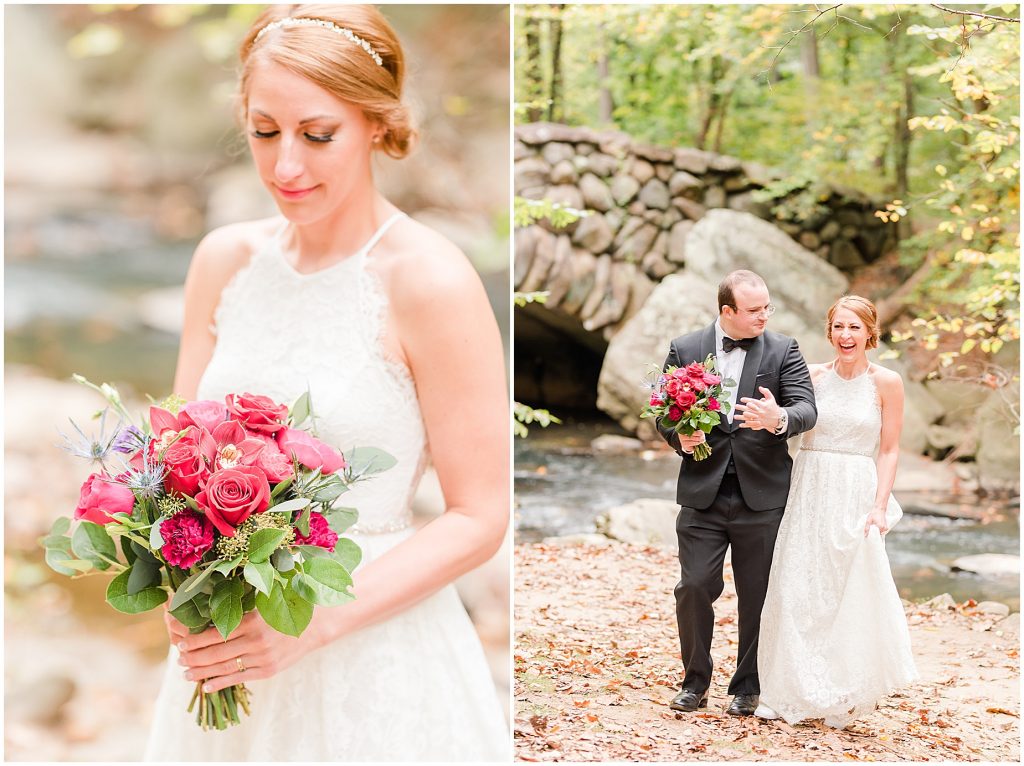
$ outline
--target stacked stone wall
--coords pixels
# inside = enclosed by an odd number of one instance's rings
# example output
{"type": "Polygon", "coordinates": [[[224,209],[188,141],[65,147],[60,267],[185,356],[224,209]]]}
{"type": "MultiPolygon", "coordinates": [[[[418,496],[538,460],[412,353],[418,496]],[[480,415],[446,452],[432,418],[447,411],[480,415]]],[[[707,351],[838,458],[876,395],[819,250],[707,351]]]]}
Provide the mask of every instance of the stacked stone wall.
{"type": "Polygon", "coordinates": [[[688,233],[709,209],[722,208],[747,212],[776,225],[802,246],[847,273],[874,260],[892,246],[894,231],[873,214],[885,203],[854,190],[819,181],[812,189],[814,205],[808,216],[808,205],[786,205],[787,198],[761,202],[753,193],[782,178],[761,164],[689,148],[671,148],[642,144],[619,132],[602,132],[548,123],[520,125],[515,132],[515,194],[531,199],[547,199],[592,213],[563,230],[554,229],[545,221],[516,233],[515,274],[518,291],[549,290],[547,306],[577,317],[588,331],[601,331],[607,339],[639,308],[659,280],[686,268],[688,233]]]}

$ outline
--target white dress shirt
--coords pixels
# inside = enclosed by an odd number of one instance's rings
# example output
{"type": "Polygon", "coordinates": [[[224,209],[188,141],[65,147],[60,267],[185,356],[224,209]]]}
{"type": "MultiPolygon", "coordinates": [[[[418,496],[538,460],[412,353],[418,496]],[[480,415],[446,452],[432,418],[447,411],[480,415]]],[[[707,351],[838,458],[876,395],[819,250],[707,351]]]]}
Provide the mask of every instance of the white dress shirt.
{"type": "Polygon", "coordinates": [[[727,387],[723,385],[723,399],[729,402],[731,406],[726,416],[727,420],[731,424],[734,418],[738,385],[742,372],[747,352],[746,350],[738,347],[725,354],[723,347],[723,339],[725,333],[721,326],[720,319],[715,322],[716,349],[715,353],[717,370],[723,379],[731,379],[735,385],[727,387]]]}

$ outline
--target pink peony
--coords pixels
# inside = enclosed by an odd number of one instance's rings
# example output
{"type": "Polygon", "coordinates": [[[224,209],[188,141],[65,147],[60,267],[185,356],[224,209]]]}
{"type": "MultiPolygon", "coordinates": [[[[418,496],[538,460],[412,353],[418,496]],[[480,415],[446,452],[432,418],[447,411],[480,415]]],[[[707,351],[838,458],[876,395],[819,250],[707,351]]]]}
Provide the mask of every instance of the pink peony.
{"type": "Polygon", "coordinates": [[[201,426],[211,432],[228,418],[227,408],[222,402],[207,400],[188,402],[179,414],[178,420],[182,424],[182,428],[189,425],[201,426]]]}
{"type": "Polygon", "coordinates": [[[718,400],[712,397],[708,399],[708,411],[718,411],[721,409],[720,404],[718,400]]]}
{"type": "Polygon", "coordinates": [[[283,453],[289,456],[294,455],[303,466],[310,469],[320,468],[323,474],[330,474],[346,465],[341,453],[323,442],[298,429],[286,428],[276,434],[277,442],[283,453]]]}
{"type": "Polygon", "coordinates": [[[214,541],[214,530],[211,521],[200,514],[185,510],[160,523],[160,534],[165,542],[161,549],[161,554],[169,564],[185,569],[191,568],[212,548],[214,541]]]}
{"type": "Polygon", "coordinates": [[[98,473],[92,473],[81,486],[79,502],[74,511],[74,518],[101,524],[112,522],[112,514],[121,512],[131,514],[135,500],[133,492],[122,484],[113,482],[110,478],[98,473]]]}
{"type": "Polygon", "coordinates": [[[703,376],[699,377],[695,377],[690,379],[690,384],[693,390],[699,392],[704,391],[707,387],[704,381],[703,376]]]}
{"type": "Polygon", "coordinates": [[[321,547],[333,552],[338,539],[338,534],[331,530],[327,520],[320,512],[311,511],[309,521],[309,535],[305,536],[296,528],[295,544],[321,547]]]}
{"type": "Polygon", "coordinates": [[[722,380],[720,376],[715,374],[709,373],[706,372],[703,376],[703,380],[706,385],[711,386],[718,385],[722,380]]]}

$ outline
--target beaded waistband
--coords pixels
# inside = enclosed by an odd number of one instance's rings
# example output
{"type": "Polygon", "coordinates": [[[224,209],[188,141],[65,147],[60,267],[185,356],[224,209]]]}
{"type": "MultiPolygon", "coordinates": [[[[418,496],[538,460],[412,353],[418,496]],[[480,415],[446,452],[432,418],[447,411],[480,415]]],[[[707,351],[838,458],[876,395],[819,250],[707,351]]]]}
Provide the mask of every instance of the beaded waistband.
{"type": "Polygon", "coordinates": [[[412,515],[410,514],[401,518],[378,524],[368,523],[358,523],[346,530],[346,534],[358,534],[365,535],[384,534],[398,532],[412,526],[412,515]]]}
{"type": "Polygon", "coordinates": [[[803,451],[812,451],[865,456],[870,458],[874,456],[873,452],[827,447],[822,447],[810,445],[802,445],[800,449],[803,451]]]}

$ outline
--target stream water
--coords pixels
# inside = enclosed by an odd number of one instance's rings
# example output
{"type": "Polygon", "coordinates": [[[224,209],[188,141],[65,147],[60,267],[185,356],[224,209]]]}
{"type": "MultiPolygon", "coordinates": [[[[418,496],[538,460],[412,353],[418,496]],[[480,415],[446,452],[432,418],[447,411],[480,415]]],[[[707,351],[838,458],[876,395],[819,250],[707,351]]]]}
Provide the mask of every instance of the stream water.
{"type": "MultiPolygon", "coordinates": [[[[545,537],[595,532],[594,520],[601,512],[643,497],[673,499],[678,468],[676,456],[654,457],[651,453],[595,454],[588,447],[593,438],[614,429],[606,424],[583,423],[532,429],[528,438],[515,441],[515,533],[517,542],[537,541],[545,537]]],[[[922,600],[947,592],[957,600],[996,600],[1019,610],[1019,577],[986,577],[950,569],[954,559],[964,555],[987,553],[1020,554],[1019,514],[1016,508],[992,508],[983,521],[952,518],[922,513],[922,508],[953,500],[928,494],[897,494],[906,514],[887,536],[886,547],[898,589],[905,599],[922,600]]],[[[974,498],[958,498],[959,502],[972,502],[974,498]]]]}

